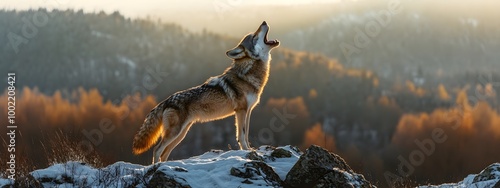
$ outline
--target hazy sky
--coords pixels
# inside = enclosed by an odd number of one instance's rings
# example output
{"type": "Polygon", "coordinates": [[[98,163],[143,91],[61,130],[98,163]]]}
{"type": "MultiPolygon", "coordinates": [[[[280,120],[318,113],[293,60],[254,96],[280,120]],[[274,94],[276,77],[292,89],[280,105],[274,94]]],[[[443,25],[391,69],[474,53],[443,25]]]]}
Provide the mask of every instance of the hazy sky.
{"type": "Polygon", "coordinates": [[[118,11],[126,17],[135,18],[144,18],[148,16],[153,19],[161,19],[163,22],[176,23],[192,31],[198,32],[204,29],[218,33],[235,36],[239,36],[254,29],[254,26],[265,20],[271,23],[276,28],[286,28],[293,24],[305,23],[322,17],[331,11],[332,6],[323,6],[326,4],[332,4],[342,1],[340,0],[251,0],[171,0],[167,1],[163,0],[147,0],[143,1],[131,0],[116,0],[112,1],[92,0],[79,1],[67,0],[0,0],[0,8],[9,9],[23,10],[32,8],[35,9],[42,7],[50,9],[73,9],[77,10],[82,9],[86,12],[97,12],[104,11],[107,13],[118,11]]]}
{"type": "Polygon", "coordinates": [[[328,3],[341,1],[339,0],[257,0],[248,1],[240,0],[167,0],[146,0],[142,1],[132,0],[116,0],[112,1],[92,0],[77,1],[63,0],[25,0],[21,1],[17,0],[2,0],[0,3],[0,7],[10,9],[25,9],[43,7],[63,9],[71,8],[74,9],[83,9],[87,11],[98,11],[103,10],[107,12],[111,12],[117,10],[129,16],[140,16],[157,10],[172,11],[179,11],[188,10],[195,11],[198,9],[217,11],[217,9],[223,9],[227,7],[234,8],[234,7],[258,5],[289,5],[291,6],[307,4],[328,3]]]}
{"type": "MultiPolygon", "coordinates": [[[[217,33],[238,37],[251,31],[265,19],[273,28],[272,35],[293,28],[313,25],[332,16],[337,12],[354,7],[366,7],[370,4],[376,4],[377,0],[145,0],[141,1],[133,0],[82,0],[78,1],[72,0],[0,0],[0,8],[22,10],[42,7],[50,9],[72,9],[77,10],[82,9],[86,12],[97,12],[104,11],[108,13],[118,11],[127,18],[144,18],[148,17],[154,20],[158,19],[166,23],[176,23],[191,31],[199,32],[205,29],[217,33]]],[[[474,10],[491,13],[497,11],[498,3],[491,4],[499,1],[481,0],[477,1],[461,0],[438,1],[430,0],[420,0],[416,1],[400,1],[405,3],[405,10],[414,9],[426,10],[437,6],[444,7],[444,14],[474,10]]],[[[388,0],[380,0],[383,9],[388,0]]],[[[378,12],[381,7],[373,9],[378,12]]]]}

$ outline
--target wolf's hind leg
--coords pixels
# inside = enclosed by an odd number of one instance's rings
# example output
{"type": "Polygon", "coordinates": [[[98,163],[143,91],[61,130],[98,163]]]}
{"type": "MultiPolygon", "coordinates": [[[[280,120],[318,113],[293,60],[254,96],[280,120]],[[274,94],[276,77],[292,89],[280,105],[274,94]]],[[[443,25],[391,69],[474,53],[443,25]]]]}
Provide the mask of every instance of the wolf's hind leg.
{"type": "Polygon", "coordinates": [[[161,162],[162,161],[161,157],[168,145],[169,145],[176,139],[179,134],[182,128],[179,121],[181,118],[176,110],[170,109],[166,109],[163,115],[163,131],[161,137],[161,141],[154,147],[153,158],[153,164],[157,162],[161,162]]]}
{"type": "Polygon", "coordinates": [[[157,153],[159,148],[163,142],[164,141],[164,137],[163,136],[160,138],[160,142],[154,146],[153,153],[152,165],[153,164],[154,164],[160,160],[157,153]]]}
{"type": "Polygon", "coordinates": [[[156,162],[166,161],[164,160],[163,159],[163,154],[167,148],[177,137],[180,133],[180,128],[171,128],[167,129],[168,132],[162,136],[162,140],[161,141],[154,149],[154,156],[153,160],[157,159],[155,160],[157,161],[153,161],[153,165],[156,162]]]}
{"type": "Polygon", "coordinates": [[[184,139],[191,126],[194,123],[190,122],[188,122],[183,124],[182,129],[178,135],[177,134],[174,140],[165,148],[161,154],[161,161],[167,161],[168,157],[173,149],[184,139]]]}

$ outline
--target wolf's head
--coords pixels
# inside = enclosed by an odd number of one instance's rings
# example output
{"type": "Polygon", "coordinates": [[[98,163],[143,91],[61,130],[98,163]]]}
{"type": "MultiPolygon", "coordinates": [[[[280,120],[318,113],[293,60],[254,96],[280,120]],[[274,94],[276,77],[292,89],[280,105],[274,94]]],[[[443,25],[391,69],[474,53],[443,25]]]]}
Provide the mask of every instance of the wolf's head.
{"type": "Polygon", "coordinates": [[[226,53],[227,56],[233,59],[239,59],[247,57],[256,60],[268,61],[270,52],[274,48],[279,46],[279,40],[268,40],[267,37],[269,31],[269,27],[265,21],[259,26],[256,32],[246,35],[235,48],[228,51],[226,53]]]}

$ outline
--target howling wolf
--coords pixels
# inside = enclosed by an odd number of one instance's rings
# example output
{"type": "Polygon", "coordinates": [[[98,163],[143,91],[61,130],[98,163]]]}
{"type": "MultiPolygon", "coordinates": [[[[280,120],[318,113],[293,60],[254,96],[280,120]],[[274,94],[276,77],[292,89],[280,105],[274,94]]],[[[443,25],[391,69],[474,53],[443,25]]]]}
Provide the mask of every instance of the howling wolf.
{"type": "Polygon", "coordinates": [[[133,142],[133,153],[140,154],[146,151],[161,138],[161,141],[154,147],[153,156],[153,164],[157,162],[166,161],[172,150],[184,139],[192,124],[196,122],[205,122],[224,118],[235,114],[236,120],[236,139],[239,145],[240,149],[249,149],[250,147],[248,140],[249,122],[252,109],[259,103],[260,96],[268,80],[271,56],[270,51],[280,45],[279,41],[266,39],[270,28],[265,21],[259,27],[257,31],[249,34],[244,37],[236,47],[226,52],[226,55],[233,60],[232,65],[225,70],[223,74],[210,78],[203,84],[192,88],[174,93],[151,110],[139,131],[135,136],[133,142]]]}

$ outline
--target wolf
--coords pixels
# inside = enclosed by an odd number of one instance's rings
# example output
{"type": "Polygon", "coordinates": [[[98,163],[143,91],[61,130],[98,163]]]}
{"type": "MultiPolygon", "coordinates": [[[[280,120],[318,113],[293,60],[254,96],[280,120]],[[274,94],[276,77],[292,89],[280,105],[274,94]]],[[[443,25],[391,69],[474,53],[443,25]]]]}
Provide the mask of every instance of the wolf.
{"type": "Polygon", "coordinates": [[[206,122],[216,120],[235,115],[236,133],[236,139],[241,150],[247,150],[251,148],[248,138],[250,116],[253,109],[258,103],[269,76],[271,56],[270,51],[280,45],[279,40],[268,40],[268,33],[270,29],[265,20],[258,28],[256,32],[248,34],[241,40],[237,46],[225,53],[233,62],[222,74],[208,79],[205,83],[173,94],[153,108],[147,116],[133,141],[133,153],[137,155],[146,151],[159,140],[158,144],[153,148],[153,164],[157,162],[166,161],[172,150],[182,141],[193,124],[197,122],[206,122]]]}

